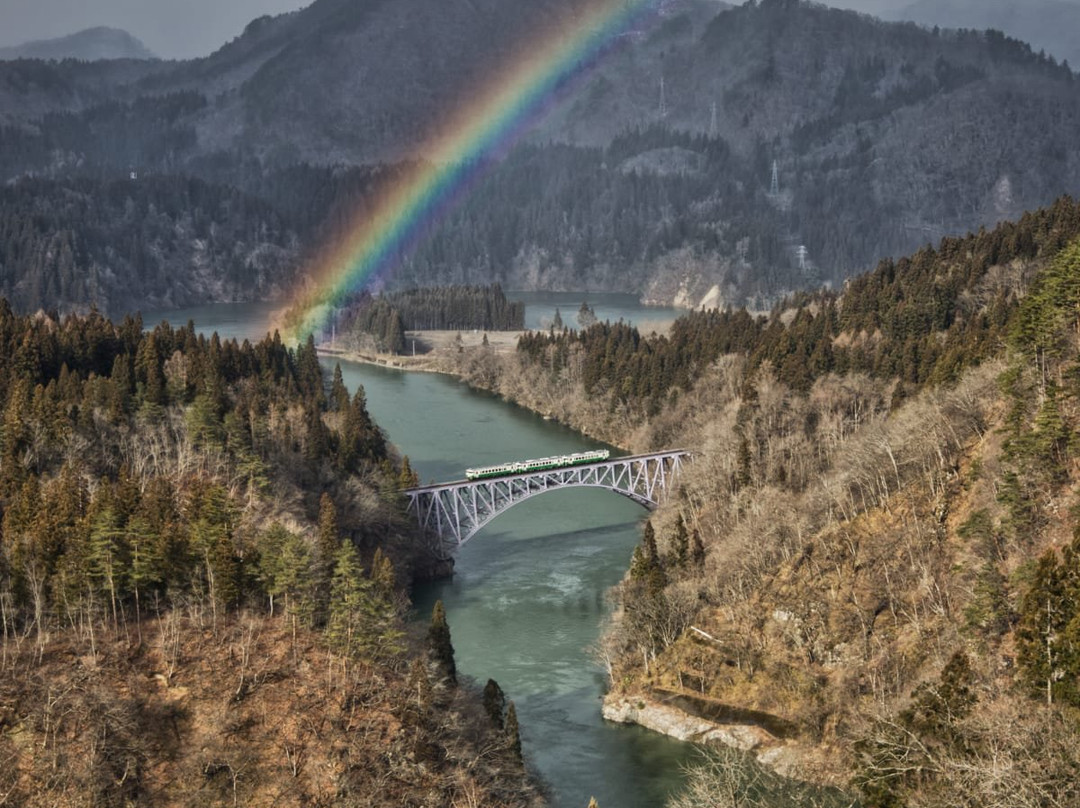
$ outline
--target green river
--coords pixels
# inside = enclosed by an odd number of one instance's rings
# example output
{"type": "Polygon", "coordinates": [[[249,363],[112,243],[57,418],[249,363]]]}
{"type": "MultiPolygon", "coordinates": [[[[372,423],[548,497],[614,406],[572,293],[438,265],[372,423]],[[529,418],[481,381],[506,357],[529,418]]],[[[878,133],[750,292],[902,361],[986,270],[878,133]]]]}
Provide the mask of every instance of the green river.
{"type": "MultiPolygon", "coordinates": [[[[453,578],[420,587],[415,594],[417,621],[426,621],[436,598],[445,603],[459,670],[481,685],[493,677],[518,708],[526,761],[540,773],[557,808],[585,808],[591,795],[604,808],[644,808],[662,805],[666,796],[683,781],[682,766],[694,755],[691,747],[641,729],[608,723],[599,716],[606,675],[589,653],[612,609],[605,594],[625,573],[645,513],[636,503],[592,488],[547,493],[513,508],[490,524],[458,552],[453,578]]],[[[370,412],[402,454],[407,454],[424,482],[461,479],[465,467],[565,453],[602,446],[573,431],[441,375],[406,372],[342,362],[343,376],[350,389],[363,384],[370,412]]],[[[167,318],[178,325],[192,318],[200,329],[227,337],[260,339],[271,308],[261,304],[224,304],[145,315],[148,326],[167,318]]],[[[599,317],[649,322],[672,318],[670,310],[643,309],[626,295],[588,295],[599,317]]],[[[560,308],[568,324],[576,313],[573,301],[582,295],[545,297],[532,292],[528,306],[560,308]]]]}

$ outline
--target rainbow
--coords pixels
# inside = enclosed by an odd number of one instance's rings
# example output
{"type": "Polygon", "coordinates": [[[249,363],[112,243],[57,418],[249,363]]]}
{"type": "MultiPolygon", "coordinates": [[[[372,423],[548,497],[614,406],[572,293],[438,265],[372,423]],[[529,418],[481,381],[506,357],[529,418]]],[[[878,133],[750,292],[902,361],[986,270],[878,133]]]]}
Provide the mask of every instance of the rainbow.
{"type": "Polygon", "coordinates": [[[584,7],[554,32],[540,39],[473,95],[476,101],[458,110],[420,150],[426,159],[409,169],[345,228],[345,235],[323,253],[306,276],[315,281],[304,297],[314,301],[301,316],[296,337],[322,331],[332,310],[349,292],[362,288],[392,267],[426,230],[441,217],[482,168],[503,153],[537,117],[564,86],[619,36],[628,32],[658,5],[659,0],[587,0],[584,7]]]}

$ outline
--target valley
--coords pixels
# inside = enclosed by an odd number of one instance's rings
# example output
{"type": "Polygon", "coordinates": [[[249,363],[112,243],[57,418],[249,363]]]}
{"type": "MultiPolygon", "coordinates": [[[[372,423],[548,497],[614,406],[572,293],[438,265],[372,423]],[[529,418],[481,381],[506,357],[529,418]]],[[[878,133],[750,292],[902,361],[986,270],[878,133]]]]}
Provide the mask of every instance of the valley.
{"type": "MultiPolygon", "coordinates": [[[[1080,799],[1080,202],[1080,80],[1061,56],[964,19],[1017,19],[1008,0],[974,11],[954,2],[938,9],[956,29],[892,22],[799,0],[539,0],[316,0],[300,9],[257,17],[206,57],[161,61],[123,30],[95,29],[0,55],[0,454],[0,805],[604,806],[866,808],[1072,808],[1080,799]],[[525,483],[503,465],[591,450],[618,455],[689,451],[671,478],[605,484],[585,462],[525,483]],[[445,520],[418,517],[416,487],[498,464],[492,478],[471,474],[464,520],[499,513],[462,543],[445,520]]],[[[929,21],[932,9],[917,3],[893,12],[929,21]]]]}

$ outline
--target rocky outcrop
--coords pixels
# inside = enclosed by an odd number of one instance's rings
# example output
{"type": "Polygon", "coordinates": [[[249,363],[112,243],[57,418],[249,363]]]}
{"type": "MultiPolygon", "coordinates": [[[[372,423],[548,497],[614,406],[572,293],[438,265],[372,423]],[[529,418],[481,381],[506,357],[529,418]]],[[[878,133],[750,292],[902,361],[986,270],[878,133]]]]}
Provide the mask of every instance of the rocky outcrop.
{"type": "Polygon", "coordinates": [[[775,735],[757,724],[743,723],[723,723],[687,712],[666,700],[661,701],[651,697],[610,695],[605,698],[602,712],[605,719],[619,723],[632,723],[680,740],[701,744],[719,743],[753,754],[757,761],[785,776],[797,777],[802,756],[797,743],[775,735]]]}

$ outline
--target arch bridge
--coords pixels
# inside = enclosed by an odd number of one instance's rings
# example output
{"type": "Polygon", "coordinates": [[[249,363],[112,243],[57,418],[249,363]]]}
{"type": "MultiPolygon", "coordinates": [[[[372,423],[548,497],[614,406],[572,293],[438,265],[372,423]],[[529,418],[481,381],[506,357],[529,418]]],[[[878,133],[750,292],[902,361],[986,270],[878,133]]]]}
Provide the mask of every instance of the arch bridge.
{"type": "Polygon", "coordinates": [[[603,488],[624,496],[649,509],[654,509],[663,499],[691,453],[685,450],[670,450],[662,452],[615,458],[591,463],[475,480],[464,480],[417,487],[402,491],[409,499],[408,512],[416,518],[421,528],[438,535],[453,548],[461,546],[496,517],[515,505],[549,491],[577,487],[603,488]]]}

